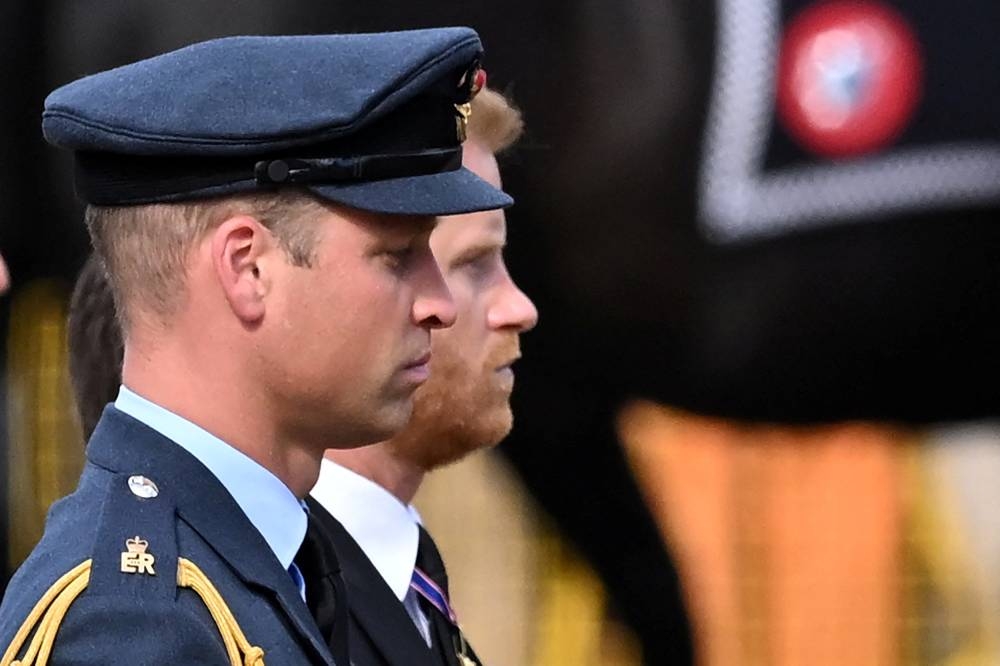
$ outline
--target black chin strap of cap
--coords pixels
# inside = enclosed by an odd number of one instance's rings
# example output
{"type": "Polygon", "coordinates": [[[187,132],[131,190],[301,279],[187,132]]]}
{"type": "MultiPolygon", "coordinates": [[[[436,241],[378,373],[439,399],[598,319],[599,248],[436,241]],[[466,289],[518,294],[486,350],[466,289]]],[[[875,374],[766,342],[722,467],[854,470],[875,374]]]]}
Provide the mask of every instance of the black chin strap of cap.
{"type": "Polygon", "coordinates": [[[298,158],[279,156],[262,159],[258,157],[184,157],[138,156],[93,152],[76,152],[75,157],[76,169],[75,178],[77,194],[86,202],[96,205],[132,205],[171,201],[267,189],[287,185],[347,184],[370,181],[431,175],[459,170],[462,163],[462,147],[455,146],[391,154],[298,158]]]}
{"type": "Polygon", "coordinates": [[[378,155],[309,159],[288,159],[284,158],[258,161],[255,166],[254,174],[258,184],[265,185],[332,183],[340,182],[377,180],[438,173],[455,170],[461,166],[462,149],[458,147],[447,149],[435,149],[400,155],[378,155]]]}

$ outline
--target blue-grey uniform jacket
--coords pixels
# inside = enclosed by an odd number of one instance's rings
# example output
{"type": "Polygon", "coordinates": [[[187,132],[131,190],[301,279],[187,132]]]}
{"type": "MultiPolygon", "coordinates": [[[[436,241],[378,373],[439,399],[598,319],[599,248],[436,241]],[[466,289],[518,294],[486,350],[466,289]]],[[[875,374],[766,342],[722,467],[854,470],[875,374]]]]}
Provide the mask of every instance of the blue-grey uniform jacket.
{"type": "Polygon", "coordinates": [[[224,666],[235,663],[280,665],[333,664],[333,659],[292,578],[220,482],[191,454],[140,422],[109,405],[87,446],[87,461],[76,491],[52,506],[42,539],[12,579],[0,608],[0,659],[14,660],[30,649],[33,638],[41,652],[47,640],[53,645],[49,665],[199,664],[224,666]],[[10,646],[25,624],[33,629],[15,654],[10,646]]]}

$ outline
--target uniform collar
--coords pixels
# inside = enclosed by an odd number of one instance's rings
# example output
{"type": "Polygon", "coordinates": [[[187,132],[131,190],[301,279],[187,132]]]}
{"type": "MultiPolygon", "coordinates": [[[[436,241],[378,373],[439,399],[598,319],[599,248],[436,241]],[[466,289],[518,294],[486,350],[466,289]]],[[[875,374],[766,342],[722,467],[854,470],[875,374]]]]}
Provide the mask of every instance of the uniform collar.
{"type": "Polygon", "coordinates": [[[240,451],[191,422],[136,394],[123,385],[115,402],[115,408],[155,430],[183,448],[196,458],[220,481],[264,539],[284,568],[288,569],[299,549],[306,533],[308,518],[299,500],[276,476],[240,451]]]}
{"type": "Polygon", "coordinates": [[[401,502],[385,488],[362,476],[325,458],[322,463],[318,482],[311,492],[312,497],[338,520],[357,543],[399,600],[403,600],[408,590],[416,561],[419,538],[418,525],[421,519],[415,508],[401,502]]]}

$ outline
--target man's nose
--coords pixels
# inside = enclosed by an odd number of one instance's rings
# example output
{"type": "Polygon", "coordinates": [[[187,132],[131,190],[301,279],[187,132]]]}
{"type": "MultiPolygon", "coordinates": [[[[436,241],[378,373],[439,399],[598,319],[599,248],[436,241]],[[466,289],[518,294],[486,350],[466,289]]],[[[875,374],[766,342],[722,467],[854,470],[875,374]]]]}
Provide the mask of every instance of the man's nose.
{"type": "Polygon", "coordinates": [[[448,328],[455,323],[457,316],[457,309],[451,294],[436,262],[432,254],[428,251],[421,267],[419,291],[413,305],[413,318],[416,325],[429,329],[448,328]]]}

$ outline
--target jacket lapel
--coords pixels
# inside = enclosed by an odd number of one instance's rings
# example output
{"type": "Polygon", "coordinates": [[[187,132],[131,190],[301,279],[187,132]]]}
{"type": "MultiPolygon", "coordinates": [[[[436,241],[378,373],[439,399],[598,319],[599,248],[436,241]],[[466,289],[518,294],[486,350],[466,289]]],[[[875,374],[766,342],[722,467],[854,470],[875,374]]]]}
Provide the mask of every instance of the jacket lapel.
{"type": "Polygon", "coordinates": [[[434,656],[403,606],[357,543],[340,523],[324,508],[312,498],[306,498],[311,514],[322,524],[333,541],[347,588],[349,611],[352,619],[381,654],[387,664],[394,666],[438,666],[438,661],[434,656]]]}
{"type": "Polygon", "coordinates": [[[207,542],[247,585],[268,590],[302,638],[322,664],[334,664],[333,659],[308,609],[289,574],[284,570],[266,542],[222,484],[193,456],[181,447],[137,420],[109,406],[105,411],[88,446],[87,456],[93,463],[114,471],[132,474],[139,473],[157,479],[166,469],[175,488],[178,515],[207,542]]]}
{"type": "Polygon", "coordinates": [[[248,585],[252,585],[269,590],[299,634],[310,646],[315,654],[323,659],[323,663],[332,664],[333,660],[329,650],[313,618],[288,572],[283,569],[259,533],[252,526],[230,496],[220,486],[221,492],[236,509],[238,516],[229,511],[219,511],[208,517],[202,512],[191,511],[190,506],[177,508],[181,517],[208,542],[248,585]],[[246,535],[246,529],[232,529],[240,518],[252,531],[252,539],[246,535]],[[261,552],[261,547],[272,557],[264,558],[253,555],[261,552]],[[260,541],[251,548],[249,540],[260,541]],[[224,521],[234,521],[223,527],[224,521]]]}

